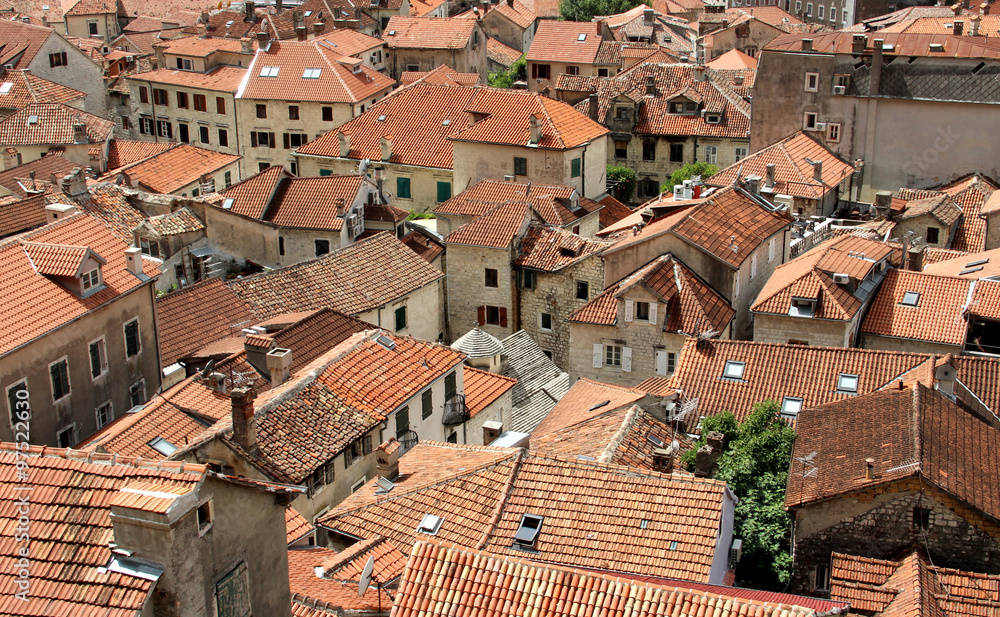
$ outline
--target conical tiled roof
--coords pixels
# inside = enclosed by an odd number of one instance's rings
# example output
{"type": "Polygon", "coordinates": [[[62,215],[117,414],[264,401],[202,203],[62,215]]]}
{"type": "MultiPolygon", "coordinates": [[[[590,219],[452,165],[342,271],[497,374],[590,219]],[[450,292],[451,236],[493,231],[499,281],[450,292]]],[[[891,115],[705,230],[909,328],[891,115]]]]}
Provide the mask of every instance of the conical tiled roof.
{"type": "Polygon", "coordinates": [[[503,348],[501,342],[495,337],[481,330],[475,326],[473,329],[461,337],[452,344],[452,349],[465,354],[473,359],[490,357],[502,352],[503,348]]]}

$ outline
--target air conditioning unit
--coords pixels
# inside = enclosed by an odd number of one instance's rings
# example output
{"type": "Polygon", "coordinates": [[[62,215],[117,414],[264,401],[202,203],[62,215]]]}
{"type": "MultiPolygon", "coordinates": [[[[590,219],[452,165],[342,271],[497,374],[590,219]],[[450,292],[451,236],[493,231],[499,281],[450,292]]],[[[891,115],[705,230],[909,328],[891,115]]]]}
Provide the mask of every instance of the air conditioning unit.
{"type": "Polygon", "coordinates": [[[348,232],[351,239],[355,239],[364,232],[364,226],[362,217],[357,214],[352,214],[347,217],[348,232]]]}
{"type": "Polygon", "coordinates": [[[815,129],[821,131],[826,129],[826,123],[824,122],[817,122],[815,125],[815,129]]]}
{"type": "Polygon", "coordinates": [[[834,273],[833,276],[833,281],[838,284],[845,285],[850,282],[850,278],[848,274],[840,273],[834,273]]]}
{"type": "Polygon", "coordinates": [[[742,553],[742,539],[733,539],[729,554],[729,565],[732,569],[741,559],[742,553]]]}
{"type": "Polygon", "coordinates": [[[134,62],[134,56],[132,55],[128,55],[126,56],[126,60],[129,64],[130,63],[134,62]]]}
{"type": "Polygon", "coordinates": [[[505,175],[504,177],[504,181],[512,182],[516,179],[514,175],[505,175]]]}
{"type": "Polygon", "coordinates": [[[842,85],[834,85],[833,88],[833,94],[836,95],[844,95],[846,92],[846,86],[842,85]]]}

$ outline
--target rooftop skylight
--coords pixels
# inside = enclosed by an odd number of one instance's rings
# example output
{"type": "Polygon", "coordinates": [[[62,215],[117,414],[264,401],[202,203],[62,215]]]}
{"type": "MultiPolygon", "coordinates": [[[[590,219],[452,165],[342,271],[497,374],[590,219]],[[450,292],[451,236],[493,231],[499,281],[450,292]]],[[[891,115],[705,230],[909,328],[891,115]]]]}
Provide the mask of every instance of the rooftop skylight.
{"type": "Polygon", "coordinates": [[[13,84],[12,82],[4,82],[0,87],[0,94],[8,94],[12,88],[13,84]]]}
{"type": "Polygon", "coordinates": [[[279,74],[280,67],[263,66],[261,70],[259,75],[262,77],[275,77],[279,74]]]}
{"type": "Polygon", "coordinates": [[[727,360],[724,368],[723,377],[730,379],[742,380],[745,372],[745,362],[727,360]]]}
{"type": "Polygon", "coordinates": [[[586,40],[588,34],[584,33],[579,34],[577,41],[582,42],[586,40]]]}
{"type": "Polygon", "coordinates": [[[169,456],[179,448],[164,438],[158,436],[148,443],[149,446],[164,456],[169,456]]]}
{"type": "Polygon", "coordinates": [[[302,77],[305,79],[317,79],[320,77],[322,69],[316,68],[308,68],[304,70],[302,77]]]}
{"type": "Polygon", "coordinates": [[[916,307],[918,306],[921,294],[919,292],[911,291],[906,291],[900,303],[901,305],[905,306],[916,307]]]}
{"type": "Polygon", "coordinates": [[[840,373],[838,377],[837,388],[838,392],[851,393],[857,393],[858,391],[859,376],[855,374],[840,373]]]}

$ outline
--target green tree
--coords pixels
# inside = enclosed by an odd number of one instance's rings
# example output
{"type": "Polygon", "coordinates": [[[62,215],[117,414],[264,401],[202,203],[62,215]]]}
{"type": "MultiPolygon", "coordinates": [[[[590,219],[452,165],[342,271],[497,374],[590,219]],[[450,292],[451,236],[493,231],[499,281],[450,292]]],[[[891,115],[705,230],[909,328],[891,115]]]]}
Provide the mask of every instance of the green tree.
{"type": "Polygon", "coordinates": [[[609,165],[606,172],[608,180],[616,183],[612,191],[613,196],[619,201],[626,204],[628,203],[637,185],[637,175],[635,171],[627,167],[613,165],[609,165]]]}
{"type": "Polygon", "coordinates": [[[668,181],[662,185],[662,192],[672,192],[675,185],[680,184],[685,180],[689,179],[695,176],[700,176],[703,181],[719,171],[718,166],[704,162],[689,163],[673,173],[668,181]]]}
{"type": "MultiPolygon", "coordinates": [[[[755,405],[746,419],[741,424],[728,412],[704,419],[702,427],[702,437],[695,445],[693,452],[704,443],[705,434],[713,430],[726,434],[725,451],[719,459],[715,478],[726,481],[730,489],[740,499],[735,511],[734,537],[742,538],[742,558],[737,571],[739,576],[737,583],[755,588],[781,590],[787,585],[790,575],[790,517],[783,505],[795,432],[780,416],[780,404],[769,400],[755,405]]],[[[686,452],[683,460],[691,466],[693,455],[686,452]]]]}
{"type": "Polygon", "coordinates": [[[522,81],[526,79],[526,58],[523,54],[519,59],[514,62],[508,70],[494,72],[489,74],[487,79],[490,86],[502,88],[512,88],[514,83],[518,81],[522,81]]]}
{"type": "Polygon", "coordinates": [[[559,6],[561,16],[564,20],[573,21],[591,21],[594,16],[618,14],[629,10],[640,4],[642,0],[561,0],[559,6]]]}

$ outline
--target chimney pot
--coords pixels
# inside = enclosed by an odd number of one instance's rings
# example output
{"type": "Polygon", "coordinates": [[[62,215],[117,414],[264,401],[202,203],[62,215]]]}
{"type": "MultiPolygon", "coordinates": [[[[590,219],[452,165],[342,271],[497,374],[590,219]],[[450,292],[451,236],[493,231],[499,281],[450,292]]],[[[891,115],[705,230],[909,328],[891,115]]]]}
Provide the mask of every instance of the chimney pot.
{"type": "Polygon", "coordinates": [[[384,163],[390,161],[392,154],[392,136],[386,136],[380,138],[381,159],[384,163]]]}
{"type": "Polygon", "coordinates": [[[266,47],[269,41],[269,37],[268,33],[264,31],[259,31],[256,35],[258,42],[259,47],[266,47]]]}
{"type": "Polygon", "coordinates": [[[874,480],[874,471],[875,459],[871,458],[865,458],[866,468],[866,480],[874,480]]]}
{"type": "Polygon", "coordinates": [[[289,379],[292,362],[292,350],[285,348],[276,348],[269,351],[266,355],[266,364],[270,375],[270,379],[272,387],[279,385],[289,379]]]}
{"type": "Polygon", "coordinates": [[[314,22],[313,29],[314,33],[318,35],[323,33],[325,26],[325,22],[314,22]]]}
{"type": "Polygon", "coordinates": [[[394,437],[390,437],[387,441],[378,446],[376,450],[377,466],[377,472],[378,476],[393,481],[397,479],[399,475],[399,458],[402,448],[402,444],[394,437]]]}
{"type": "Polygon", "coordinates": [[[296,33],[296,37],[298,41],[307,41],[308,31],[305,25],[300,25],[295,28],[296,33]]]}
{"type": "Polygon", "coordinates": [[[955,36],[962,36],[964,32],[964,22],[961,20],[954,20],[953,25],[953,32],[955,36]]]}
{"type": "Polygon", "coordinates": [[[854,34],[852,41],[852,54],[859,55],[864,52],[867,45],[867,37],[862,34],[854,34]]]}
{"type": "Polygon", "coordinates": [[[256,447],[256,421],[253,401],[255,397],[255,391],[250,387],[243,386],[234,389],[230,394],[234,441],[246,451],[250,451],[256,447]]]}
{"type": "Polygon", "coordinates": [[[251,22],[255,21],[255,6],[253,0],[246,0],[245,5],[245,22],[251,22]]]}
{"type": "Polygon", "coordinates": [[[802,51],[813,51],[813,39],[805,38],[807,39],[802,39],[801,43],[801,47],[802,51]]]}

